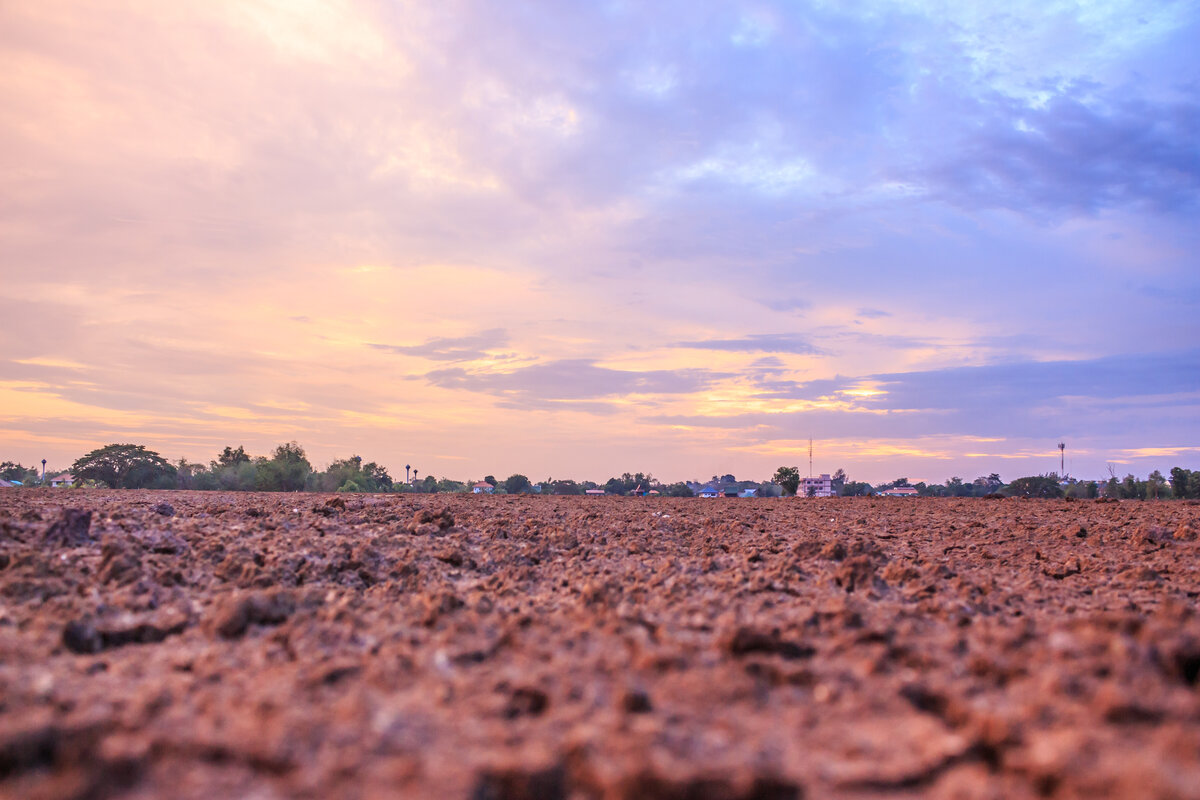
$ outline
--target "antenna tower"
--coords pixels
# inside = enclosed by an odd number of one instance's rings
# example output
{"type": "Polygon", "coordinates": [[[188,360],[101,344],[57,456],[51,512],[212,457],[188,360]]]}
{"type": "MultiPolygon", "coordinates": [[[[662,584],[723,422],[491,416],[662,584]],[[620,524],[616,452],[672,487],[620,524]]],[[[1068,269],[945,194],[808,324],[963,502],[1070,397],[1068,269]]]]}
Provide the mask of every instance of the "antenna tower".
{"type": "Polygon", "coordinates": [[[1061,481],[1065,476],[1065,442],[1060,441],[1057,445],[1058,449],[1060,449],[1060,470],[1059,477],[1061,481]]]}
{"type": "Polygon", "coordinates": [[[813,441],[810,436],[809,445],[809,478],[813,477],[813,470],[812,466],[813,458],[813,441]]]}

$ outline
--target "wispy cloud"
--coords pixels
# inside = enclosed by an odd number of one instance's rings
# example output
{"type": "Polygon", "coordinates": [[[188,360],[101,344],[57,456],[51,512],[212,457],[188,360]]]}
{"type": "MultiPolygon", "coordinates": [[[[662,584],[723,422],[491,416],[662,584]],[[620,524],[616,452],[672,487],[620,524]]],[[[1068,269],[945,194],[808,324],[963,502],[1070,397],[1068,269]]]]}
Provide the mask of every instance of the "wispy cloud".
{"type": "Polygon", "coordinates": [[[458,337],[440,337],[430,339],[419,345],[399,345],[368,343],[368,347],[389,353],[412,356],[439,361],[472,361],[486,357],[490,352],[505,347],[509,341],[506,330],[497,328],[484,331],[474,335],[458,337]]]}
{"type": "Polygon", "coordinates": [[[781,353],[811,355],[822,354],[821,350],[815,347],[806,337],[790,334],[756,334],[737,338],[700,340],[676,342],[673,347],[719,351],[781,353]]]}
{"type": "Polygon", "coordinates": [[[649,395],[670,395],[689,394],[703,390],[728,375],[697,369],[633,371],[602,367],[589,360],[572,359],[537,364],[506,372],[490,371],[471,371],[461,368],[450,368],[428,372],[425,377],[433,385],[443,388],[490,394],[515,407],[545,407],[581,401],[649,395]]]}

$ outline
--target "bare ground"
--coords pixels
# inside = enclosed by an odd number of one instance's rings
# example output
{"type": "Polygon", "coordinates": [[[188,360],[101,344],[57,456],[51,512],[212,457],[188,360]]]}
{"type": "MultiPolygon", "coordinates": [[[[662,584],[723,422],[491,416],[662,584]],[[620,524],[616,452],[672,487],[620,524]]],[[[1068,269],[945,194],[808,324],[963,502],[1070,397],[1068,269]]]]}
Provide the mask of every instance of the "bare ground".
{"type": "Polygon", "coordinates": [[[873,499],[762,500],[229,494],[0,489],[0,796],[18,798],[392,797],[558,798],[1200,797],[1200,558],[1200,506],[1176,503],[873,499]]]}

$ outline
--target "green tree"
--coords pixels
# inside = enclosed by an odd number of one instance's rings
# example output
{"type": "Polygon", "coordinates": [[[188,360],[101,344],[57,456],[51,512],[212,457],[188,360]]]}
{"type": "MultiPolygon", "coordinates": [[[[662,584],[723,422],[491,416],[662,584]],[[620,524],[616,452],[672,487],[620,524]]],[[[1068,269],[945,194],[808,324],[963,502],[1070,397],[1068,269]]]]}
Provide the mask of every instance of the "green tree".
{"type": "Polygon", "coordinates": [[[143,445],[125,444],[111,444],[92,451],[75,461],[69,469],[78,482],[88,480],[99,482],[111,488],[174,488],[176,469],[158,453],[148,450],[143,445]]]}
{"type": "Polygon", "coordinates": [[[37,469],[33,467],[27,468],[18,463],[6,461],[0,464],[0,479],[23,483],[29,483],[37,480],[39,476],[37,469]]]}
{"type": "Polygon", "coordinates": [[[502,484],[506,493],[513,494],[527,493],[531,491],[531,484],[529,480],[526,476],[519,474],[510,475],[502,484]]]}
{"type": "Polygon", "coordinates": [[[798,489],[801,480],[798,467],[790,467],[782,466],[778,468],[773,477],[773,481],[781,486],[787,496],[794,496],[798,489]]]}
{"type": "Polygon", "coordinates": [[[1007,492],[1010,496],[1018,496],[1040,498],[1058,498],[1063,496],[1063,492],[1055,476],[1044,475],[1018,478],[1008,485],[1007,492]]]}
{"type": "Polygon", "coordinates": [[[209,473],[203,464],[188,462],[185,458],[181,458],[175,463],[176,475],[176,488],[183,489],[194,489],[199,488],[197,485],[199,476],[209,473]]]}
{"type": "Polygon", "coordinates": [[[840,493],[841,496],[869,496],[872,492],[873,488],[869,483],[863,482],[851,481],[844,484],[840,493]]]}
{"type": "Polygon", "coordinates": [[[680,482],[668,485],[664,489],[664,494],[671,497],[694,497],[694,492],[686,483],[680,482]]]}
{"type": "Polygon", "coordinates": [[[1189,488],[1189,482],[1192,476],[1192,471],[1178,467],[1170,469],[1170,480],[1173,498],[1182,499],[1190,497],[1189,488]]]}
{"type": "Polygon", "coordinates": [[[305,488],[307,478],[313,470],[302,447],[294,441],[277,446],[271,459],[258,459],[254,481],[255,488],[261,491],[299,491],[305,488]]]}
{"type": "Polygon", "coordinates": [[[235,450],[229,446],[226,446],[215,463],[221,467],[235,467],[244,463],[248,463],[252,460],[246,453],[243,446],[239,445],[239,447],[235,450]]]}

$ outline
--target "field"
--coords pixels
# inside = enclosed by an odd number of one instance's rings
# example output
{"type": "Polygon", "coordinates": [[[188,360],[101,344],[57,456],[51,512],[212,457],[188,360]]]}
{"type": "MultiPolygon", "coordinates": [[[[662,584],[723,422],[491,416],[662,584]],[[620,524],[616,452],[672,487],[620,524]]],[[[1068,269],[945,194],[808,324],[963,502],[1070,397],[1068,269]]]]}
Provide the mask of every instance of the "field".
{"type": "Polygon", "coordinates": [[[232,494],[79,490],[0,490],[0,796],[16,798],[417,797],[536,798],[1200,797],[1200,624],[1195,611],[1200,585],[1200,506],[1174,502],[859,499],[773,500],[232,494]]]}

